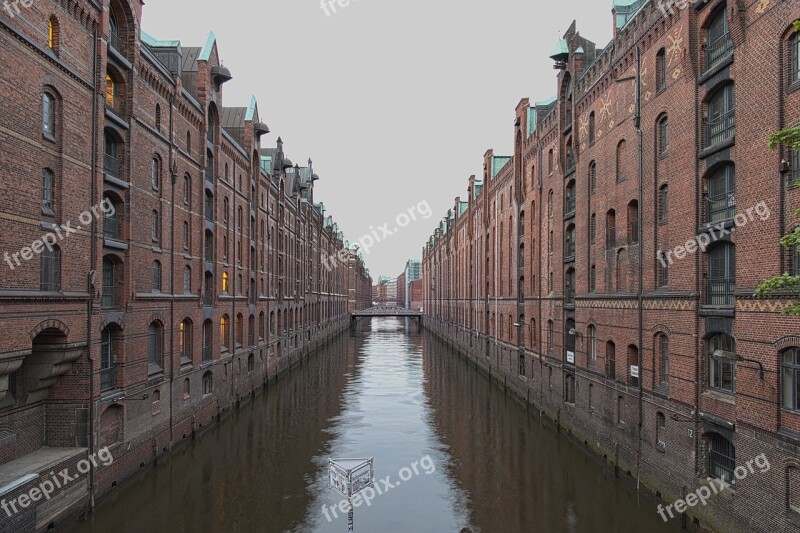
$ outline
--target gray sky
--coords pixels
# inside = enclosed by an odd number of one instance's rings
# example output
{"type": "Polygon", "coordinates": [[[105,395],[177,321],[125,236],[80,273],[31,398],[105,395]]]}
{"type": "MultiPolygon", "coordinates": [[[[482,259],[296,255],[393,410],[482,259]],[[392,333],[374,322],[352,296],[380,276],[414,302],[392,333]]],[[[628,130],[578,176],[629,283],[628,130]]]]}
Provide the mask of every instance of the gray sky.
{"type": "Polygon", "coordinates": [[[555,72],[547,55],[574,18],[582,35],[604,47],[612,36],[611,0],[562,0],[555,2],[500,0],[473,3],[451,0],[355,0],[327,16],[317,0],[222,1],[148,0],[143,9],[143,30],[160,39],[180,39],[184,46],[202,46],[210,29],[216,34],[220,56],[235,77],[224,89],[225,106],[246,106],[252,93],[258,98],[260,115],[273,131],[261,141],[271,147],[280,135],[291,160],[302,165],[310,156],[321,179],[315,189],[315,201],[323,201],[350,241],[355,241],[388,222],[394,230],[396,217],[413,206],[430,207],[434,215],[426,220],[421,217],[375,245],[365,258],[374,279],[383,274],[394,277],[400,273],[407,259],[420,257],[423,244],[457,195],[465,196],[468,176],[481,173],[483,152],[492,147],[500,156],[512,153],[514,110],[521,97],[542,100],[556,93],[555,72]]]}

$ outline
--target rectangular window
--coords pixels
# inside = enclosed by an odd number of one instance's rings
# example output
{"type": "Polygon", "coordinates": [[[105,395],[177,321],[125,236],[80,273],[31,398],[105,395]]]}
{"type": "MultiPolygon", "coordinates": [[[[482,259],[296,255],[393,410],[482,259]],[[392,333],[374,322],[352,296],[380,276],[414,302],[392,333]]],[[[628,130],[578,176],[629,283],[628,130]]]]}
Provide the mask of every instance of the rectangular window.
{"type": "Polygon", "coordinates": [[[782,400],[782,407],[787,410],[800,411],[800,349],[796,348],[791,348],[783,353],[782,358],[782,373],[781,378],[782,400]]]}
{"type": "Polygon", "coordinates": [[[722,356],[712,355],[709,358],[709,388],[717,390],[732,393],[734,392],[734,369],[735,363],[732,359],[722,356]]]}
{"type": "Polygon", "coordinates": [[[44,169],[42,175],[42,207],[43,209],[52,211],[53,197],[53,173],[48,169],[44,169]]]}
{"type": "Polygon", "coordinates": [[[793,83],[800,81],[800,32],[793,34],[790,42],[791,70],[791,75],[790,82],[793,83]]]}
{"type": "Polygon", "coordinates": [[[800,187],[800,151],[796,150],[791,150],[791,169],[789,183],[789,188],[800,187]]]}
{"type": "Polygon", "coordinates": [[[154,210],[152,213],[151,230],[152,233],[151,238],[154,243],[158,243],[160,240],[160,216],[158,212],[154,210]]]}
{"type": "Polygon", "coordinates": [[[668,150],[668,120],[664,117],[659,123],[659,152],[662,156],[666,154],[668,150]]]}

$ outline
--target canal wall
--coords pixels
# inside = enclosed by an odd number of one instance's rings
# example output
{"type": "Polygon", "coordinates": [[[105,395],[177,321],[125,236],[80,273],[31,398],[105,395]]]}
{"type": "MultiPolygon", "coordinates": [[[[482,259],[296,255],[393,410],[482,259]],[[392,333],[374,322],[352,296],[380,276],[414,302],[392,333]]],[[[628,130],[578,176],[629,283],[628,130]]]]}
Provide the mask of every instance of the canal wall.
{"type": "MultiPolygon", "coordinates": [[[[95,501],[91,502],[88,496],[88,480],[84,480],[85,497],[70,503],[70,508],[56,524],[65,526],[86,518],[92,507],[107,498],[115,491],[134,481],[150,467],[169,460],[171,452],[211,429],[279,381],[338,338],[351,327],[350,319],[348,315],[330,321],[320,329],[318,335],[295,347],[287,349],[281,357],[269,357],[252,367],[247,366],[249,355],[244,351],[238,352],[233,356],[214,362],[214,376],[224,376],[222,382],[214,385],[213,392],[202,396],[194,405],[176,408],[171,424],[162,423],[152,428],[145,437],[108,448],[114,459],[113,463],[97,470],[95,481],[95,501]]],[[[172,386],[175,397],[185,400],[180,378],[176,377],[172,386]]],[[[27,525],[21,528],[7,530],[16,532],[35,530],[27,525]]],[[[149,401],[143,401],[147,409],[158,409],[149,401]]],[[[0,532],[5,533],[5,529],[0,526],[0,532]]]]}
{"type": "MultiPolygon", "coordinates": [[[[573,402],[565,401],[565,368],[560,362],[433,317],[425,316],[424,328],[519,402],[533,416],[538,416],[555,431],[572,441],[614,473],[620,483],[652,500],[664,508],[706,487],[711,494],[704,505],[698,503],[681,514],[673,510],[674,519],[665,511],[664,516],[690,530],[727,532],[748,531],[789,531],[797,528],[788,515],[780,511],[787,497],[774,492],[796,460],[797,450],[758,435],[745,433],[738,441],[737,456],[753,458],[762,455],[768,459],[769,467],[765,472],[753,462],[754,471],[739,484],[718,491],[710,478],[695,475],[697,457],[707,454],[697,433],[700,429],[690,415],[678,415],[678,405],[667,423],[684,425],[679,438],[654,434],[650,429],[658,423],[660,413],[665,411],[665,400],[652,398],[625,384],[585,373],[576,377],[573,402]]],[[[741,459],[736,466],[744,466],[746,461],[741,459]]]]}

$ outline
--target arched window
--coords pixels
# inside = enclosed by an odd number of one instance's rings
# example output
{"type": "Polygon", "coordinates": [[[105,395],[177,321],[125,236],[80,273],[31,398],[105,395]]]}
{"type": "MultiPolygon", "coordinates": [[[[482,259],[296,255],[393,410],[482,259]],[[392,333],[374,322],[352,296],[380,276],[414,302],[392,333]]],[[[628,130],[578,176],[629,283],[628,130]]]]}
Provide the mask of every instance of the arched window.
{"type": "Polygon", "coordinates": [[[718,244],[711,249],[708,255],[708,270],[706,274],[708,283],[706,304],[716,306],[731,306],[735,304],[736,277],[735,246],[730,243],[724,242],[718,244]]]}
{"type": "Polygon", "coordinates": [[[729,393],[733,393],[735,389],[735,375],[736,355],[735,340],[727,334],[719,333],[708,339],[708,382],[709,388],[720,391],[729,393]]]}
{"type": "Polygon", "coordinates": [[[51,15],[48,22],[48,48],[52,49],[57,55],[59,51],[60,25],[55,15],[51,15]]]}
{"type": "Polygon", "coordinates": [[[117,111],[118,109],[118,89],[117,84],[111,74],[107,72],[105,79],[106,88],[105,99],[106,106],[111,109],[117,111]]]}
{"type": "Polygon", "coordinates": [[[151,374],[159,372],[163,370],[163,327],[160,322],[154,321],[149,325],[148,332],[148,355],[149,373],[151,374]]]}
{"type": "Polygon", "coordinates": [[[157,244],[160,242],[161,232],[161,219],[160,214],[158,210],[153,210],[151,217],[151,238],[153,243],[157,244]]]}
{"type": "Polygon", "coordinates": [[[656,336],[655,351],[657,358],[659,383],[664,384],[668,384],[669,376],[669,340],[666,334],[660,334],[656,336]]]}
{"type": "Polygon", "coordinates": [[[800,411],[800,348],[792,347],[781,353],[781,384],[782,408],[793,411],[800,411]]]}
{"type": "Polygon", "coordinates": [[[793,466],[787,468],[786,478],[787,496],[787,510],[793,515],[795,520],[800,517],[800,468],[793,466]]]}
{"type": "Polygon", "coordinates": [[[554,153],[553,149],[550,149],[548,153],[548,171],[551,176],[554,171],[554,153]]]}
{"type": "Polygon", "coordinates": [[[220,336],[221,346],[223,350],[229,351],[230,347],[230,320],[228,315],[223,315],[220,320],[220,336]]]}
{"type": "Polygon", "coordinates": [[[612,209],[607,212],[606,217],[606,248],[615,248],[617,243],[616,236],[616,221],[615,210],[612,209]]]}
{"type": "Polygon", "coordinates": [[[553,212],[553,202],[554,194],[552,189],[550,189],[548,193],[548,216],[552,218],[554,213],[553,212]]]}
{"type": "Polygon", "coordinates": [[[609,340],[606,344],[606,375],[608,378],[613,380],[616,379],[616,356],[615,343],[609,340]]]}
{"type": "Polygon", "coordinates": [[[116,17],[112,10],[109,14],[109,43],[112,47],[118,51],[120,46],[119,39],[119,29],[116,17]]]}
{"type": "Polygon", "coordinates": [[[179,341],[181,361],[182,364],[191,362],[193,351],[193,325],[191,319],[185,318],[179,325],[179,341]]]}
{"type": "Polygon", "coordinates": [[[225,293],[229,292],[229,276],[227,272],[223,272],[222,277],[222,292],[225,293]]]}
{"type": "Polygon", "coordinates": [[[116,324],[112,324],[103,328],[101,335],[100,365],[101,383],[101,391],[104,392],[116,388],[117,376],[117,368],[120,357],[121,337],[121,331],[116,324]]]}
{"type": "Polygon", "coordinates": [[[707,117],[706,146],[712,146],[722,142],[735,136],[735,104],[734,87],[733,83],[727,83],[712,94],[707,105],[707,117]]]}
{"type": "Polygon", "coordinates": [[[161,292],[162,286],[162,272],[161,263],[157,260],[152,262],[151,269],[151,288],[152,292],[161,292]]]}
{"type": "Polygon", "coordinates": [[[151,161],[151,186],[154,190],[159,191],[161,187],[161,164],[160,160],[156,155],[151,161]]]}
{"type": "Polygon", "coordinates": [[[617,182],[621,182],[627,179],[627,159],[626,142],[623,138],[617,145],[616,158],[616,176],[617,182]]]}
{"type": "Polygon", "coordinates": [[[639,242],[639,218],[638,201],[632,200],[627,207],[627,220],[628,224],[627,231],[628,232],[627,239],[628,244],[635,244],[639,242]]]}
{"type": "Polygon", "coordinates": [[[54,96],[48,92],[44,92],[42,99],[43,103],[42,120],[42,130],[45,136],[53,140],[55,139],[55,124],[56,104],[56,100],[54,96]]]}
{"type": "Polygon", "coordinates": [[[587,334],[588,338],[588,357],[589,363],[593,365],[596,363],[597,355],[597,331],[595,325],[589,325],[587,334]]]}
{"type": "Polygon", "coordinates": [[[596,161],[591,161],[589,167],[589,173],[588,177],[590,194],[594,194],[596,190],[596,177],[597,173],[596,166],[596,161]]]}
{"type": "Polygon", "coordinates": [[[61,292],[61,252],[59,247],[55,245],[49,245],[44,247],[40,257],[40,290],[44,292],[61,292]]]}
{"type": "Polygon", "coordinates": [[[736,479],[734,473],[736,467],[735,458],[735,447],[731,441],[718,433],[711,433],[708,435],[709,445],[709,475],[714,478],[721,480],[731,485],[735,483],[736,479]]]}
{"type": "Polygon", "coordinates": [[[115,195],[108,193],[104,197],[104,201],[108,207],[104,215],[103,224],[104,238],[114,240],[122,240],[122,207],[121,203],[115,195]]]}
{"type": "Polygon", "coordinates": [[[567,185],[565,191],[565,217],[575,213],[576,205],[575,182],[574,180],[570,180],[567,185]]]}
{"type": "Polygon", "coordinates": [[[707,180],[708,191],[707,196],[708,205],[707,210],[707,218],[706,222],[720,222],[734,217],[736,209],[735,194],[736,187],[735,168],[733,164],[729,163],[725,163],[714,170],[707,180]]]}
{"type": "Polygon", "coordinates": [[[657,53],[656,58],[656,88],[657,92],[661,92],[666,88],[667,80],[667,65],[665,49],[661,48],[657,53]]]}
{"type": "Polygon", "coordinates": [[[104,173],[116,178],[120,178],[120,169],[121,165],[120,158],[121,152],[119,144],[109,130],[106,130],[104,137],[104,173]]]}
{"type": "Polygon", "coordinates": [[[243,316],[240,312],[236,318],[235,330],[236,342],[237,346],[243,346],[243,339],[244,325],[243,316]]]}
{"type": "Polygon", "coordinates": [[[229,201],[227,197],[224,197],[223,202],[223,220],[226,225],[228,224],[229,220],[229,201]]]}
{"type": "Polygon", "coordinates": [[[569,224],[566,229],[565,233],[564,252],[564,256],[565,260],[575,257],[576,245],[575,224],[569,224]]]}
{"type": "Polygon", "coordinates": [[[203,388],[203,392],[204,396],[207,395],[213,394],[213,376],[211,371],[207,371],[203,376],[202,380],[203,388]]]}
{"type": "Polygon", "coordinates": [[[186,147],[187,153],[191,155],[192,151],[192,147],[191,132],[187,130],[186,137],[186,147]]]}
{"type": "Polygon", "coordinates": [[[727,15],[727,7],[724,3],[712,18],[707,30],[706,50],[707,70],[712,68],[720,63],[727,58],[732,49],[732,42],[730,36],[727,15]]]}
{"type": "Polygon", "coordinates": [[[800,32],[795,32],[791,37],[789,41],[790,77],[790,84],[800,81],[800,32]]]}
{"type": "Polygon", "coordinates": [[[53,208],[53,204],[54,174],[52,170],[46,167],[42,172],[42,208],[45,213],[54,216],[53,208]]]}
{"type": "Polygon", "coordinates": [[[659,120],[657,126],[658,151],[660,156],[664,156],[667,154],[669,141],[668,118],[665,114],[659,120]]]}
{"type": "Polygon", "coordinates": [[[657,207],[657,214],[658,220],[660,224],[666,224],[668,221],[668,184],[663,184],[659,189],[657,207]]]}
{"type": "Polygon", "coordinates": [[[101,301],[101,307],[106,308],[113,308],[120,304],[119,296],[121,296],[121,291],[118,290],[121,285],[121,266],[118,260],[110,256],[103,257],[103,283],[101,301]]]}

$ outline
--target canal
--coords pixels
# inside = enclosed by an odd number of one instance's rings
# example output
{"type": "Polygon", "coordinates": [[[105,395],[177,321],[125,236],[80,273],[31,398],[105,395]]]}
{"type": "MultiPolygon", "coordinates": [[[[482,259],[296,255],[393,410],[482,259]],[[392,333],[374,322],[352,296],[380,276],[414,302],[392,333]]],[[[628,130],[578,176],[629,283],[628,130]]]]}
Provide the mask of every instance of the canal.
{"type": "Polygon", "coordinates": [[[75,525],[74,532],[299,532],[312,531],[346,533],[347,517],[337,508],[341,498],[327,487],[327,458],[374,456],[376,484],[382,493],[355,508],[355,532],[457,532],[466,526],[475,532],[677,532],[677,523],[663,524],[652,501],[640,499],[573,444],[548,429],[436,339],[397,319],[374,319],[357,334],[345,334],[256,399],[106,499],[86,521],[75,525]]]}

